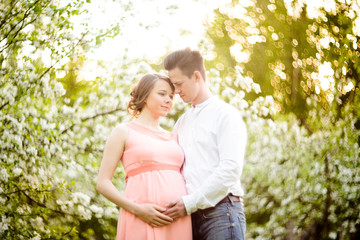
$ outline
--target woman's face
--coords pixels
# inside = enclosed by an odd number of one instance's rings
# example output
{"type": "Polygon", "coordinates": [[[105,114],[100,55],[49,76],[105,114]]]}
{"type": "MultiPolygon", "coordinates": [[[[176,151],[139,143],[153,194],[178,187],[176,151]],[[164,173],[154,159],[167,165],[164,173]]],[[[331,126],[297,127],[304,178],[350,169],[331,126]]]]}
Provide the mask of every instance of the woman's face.
{"type": "Polygon", "coordinates": [[[164,80],[160,79],[155,82],[154,86],[146,100],[145,105],[145,107],[149,109],[155,116],[166,116],[170,110],[173,104],[173,99],[174,93],[168,82],[164,80]]]}

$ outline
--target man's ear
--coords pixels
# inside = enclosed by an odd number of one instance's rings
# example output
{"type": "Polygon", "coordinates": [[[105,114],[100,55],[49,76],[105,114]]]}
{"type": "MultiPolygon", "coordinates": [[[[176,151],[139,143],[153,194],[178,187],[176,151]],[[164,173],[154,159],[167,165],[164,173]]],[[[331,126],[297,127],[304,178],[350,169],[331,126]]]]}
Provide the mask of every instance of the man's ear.
{"type": "Polygon", "coordinates": [[[199,71],[194,71],[194,74],[196,81],[200,81],[202,79],[201,74],[199,71]]]}

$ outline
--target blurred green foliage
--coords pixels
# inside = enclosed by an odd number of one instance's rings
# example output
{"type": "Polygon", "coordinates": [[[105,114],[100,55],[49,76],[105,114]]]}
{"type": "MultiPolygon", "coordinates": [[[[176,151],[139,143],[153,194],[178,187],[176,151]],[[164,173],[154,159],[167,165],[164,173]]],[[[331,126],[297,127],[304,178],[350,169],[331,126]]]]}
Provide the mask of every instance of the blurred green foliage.
{"type": "Polygon", "coordinates": [[[359,133],[360,125],[359,105],[360,41],[359,26],[354,23],[360,17],[359,2],[353,1],[327,1],[315,6],[305,1],[237,1],[233,0],[230,6],[215,10],[216,18],[208,27],[207,33],[214,46],[209,48],[216,57],[208,61],[208,65],[220,71],[222,78],[235,78],[237,74],[236,68],[241,68],[243,73],[261,86],[262,93],[253,92],[244,96],[250,103],[262,96],[273,95],[278,114],[258,122],[251,118],[247,119],[249,130],[249,143],[244,173],[242,178],[247,191],[245,207],[248,219],[248,239],[357,239],[360,235],[360,205],[356,199],[360,199],[360,156],[359,149],[360,137],[359,133]]]}
{"type": "MultiPolygon", "coordinates": [[[[248,127],[249,139],[242,181],[246,190],[245,209],[247,216],[247,239],[358,239],[360,232],[360,155],[359,32],[355,28],[355,20],[359,18],[359,2],[342,0],[330,1],[333,7],[319,6],[316,16],[304,1],[238,1],[234,1],[228,6],[216,10],[214,21],[208,24],[207,35],[212,44],[199,43],[203,53],[211,52],[215,57],[206,61],[210,87],[213,92],[242,111],[248,127]]],[[[95,191],[95,184],[105,142],[113,127],[129,118],[126,109],[131,85],[145,73],[162,70],[162,66],[149,65],[146,60],[129,59],[125,56],[112,65],[99,62],[98,67],[106,70],[108,74],[86,82],[79,73],[86,59],[86,53],[100,45],[106,39],[121,34],[121,18],[107,29],[94,31],[83,21],[83,32],[74,31],[72,17],[84,14],[86,1],[5,1],[0,2],[0,239],[115,239],[119,209],[95,191]]],[[[178,117],[184,112],[188,105],[179,101],[162,123],[163,127],[170,130],[178,117]]],[[[122,192],[125,185],[123,169],[119,166],[114,177],[114,183],[122,192]]],[[[131,3],[123,8],[131,7],[131,3]]]]}
{"type": "MultiPolygon", "coordinates": [[[[263,1],[246,1],[252,3],[246,6],[243,2],[234,1],[226,10],[216,10],[216,18],[208,27],[208,34],[214,45],[215,58],[208,62],[209,66],[216,68],[220,71],[222,77],[233,76],[235,66],[241,66],[245,74],[261,85],[262,96],[272,95],[278,104],[278,109],[283,113],[295,113],[304,125],[311,109],[323,109],[327,111],[333,110],[337,113],[335,117],[341,117],[340,113],[347,103],[353,103],[359,85],[360,61],[359,63],[360,47],[359,34],[353,31],[355,19],[359,17],[359,4],[355,1],[330,1],[317,9],[316,16],[312,11],[310,17],[308,12],[312,9],[312,5],[308,5],[302,1],[288,1],[288,7],[284,1],[265,0],[263,1]],[[325,76],[318,73],[324,63],[330,63],[332,72],[325,72],[325,76]],[[247,11],[243,16],[241,10],[247,11]],[[354,87],[347,88],[350,84],[354,87]]],[[[249,94],[245,97],[251,101],[256,98],[256,94],[249,94]]]]}

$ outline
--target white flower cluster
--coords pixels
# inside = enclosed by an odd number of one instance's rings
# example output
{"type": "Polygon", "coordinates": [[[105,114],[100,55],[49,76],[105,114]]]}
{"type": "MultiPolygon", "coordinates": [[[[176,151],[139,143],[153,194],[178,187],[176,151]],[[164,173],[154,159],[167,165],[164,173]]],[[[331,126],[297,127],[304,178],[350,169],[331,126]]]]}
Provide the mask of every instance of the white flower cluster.
{"type": "Polygon", "coordinates": [[[87,195],[81,192],[76,192],[72,194],[73,200],[74,203],[77,204],[82,204],[86,206],[88,206],[90,202],[90,197],[87,195]]]}
{"type": "Polygon", "coordinates": [[[22,169],[17,167],[15,167],[12,171],[14,175],[14,176],[18,176],[22,173],[22,169]]]}
{"type": "Polygon", "coordinates": [[[0,233],[2,233],[7,230],[8,230],[10,222],[10,218],[8,218],[4,216],[2,216],[0,224],[0,233]]]}
{"type": "Polygon", "coordinates": [[[235,68],[237,75],[236,73],[236,77],[233,81],[234,86],[239,87],[240,87],[246,91],[246,92],[250,92],[253,91],[256,93],[260,93],[261,91],[260,85],[256,83],[253,82],[253,79],[247,76],[244,77],[242,73],[243,73],[243,70],[238,66],[236,66],[235,68]]]}
{"type": "Polygon", "coordinates": [[[34,235],[36,235],[29,240],[41,240],[41,235],[40,237],[39,233],[35,232],[34,235]]]}
{"type": "Polygon", "coordinates": [[[36,156],[37,154],[37,149],[33,146],[31,146],[27,148],[26,151],[29,155],[36,156]]]}
{"type": "Polygon", "coordinates": [[[94,213],[97,218],[101,218],[102,217],[104,213],[104,209],[93,204],[93,205],[90,206],[90,210],[94,213]]]}
{"type": "Polygon", "coordinates": [[[50,80],[50,76],[46,75],[42,78],[42,86],[41,91],[42,89],[42,94],[47,98],[53,99],[56,97],[60,97],[66,94],[66,91],[61,83],[55,80],[50,80]]]}
{"type": "Polygon", "coordinates": [[[0,179],[6,183],[8,182],[9,175],[6,169],[4,168],[2,168],[0,172],[0,179]]]}
{"type": "Polygon", "coordinates": [[[70,213],[74,213],[80,216],[84,219],[87,220],[91,219],[92,214],[92,210],[95,214],[102,214],[101,210],[99,210],[94,207],[95,205],[90,206],[90,197],[87,195],[83,193],[79,192],[74,192],[70,197],[71,200],[65,200],[57,199],[56,202],[60,207],[63,212],[70,213]]]}
{"type": "Polygon", "coordinates": [[[79,192],[76,192],[72,194],[72,199],[73,203],[77,205],[77,209],[78,213],[79,214],[85,219],[91,219],[91,212],[89,209],[90,202],[91,198],[87,195],[83,193],[79,192]]]}
{"type": "Polygon", "coordinates": [[[250,111],[254,114],[259,115],[265,117],[269,116],[267,115],[272,115],[276,114],[276,110],[274,106],[274,100],[272,96],[269,95],[264,98],[265,97],[260,97],[255,100],[252,104],[250,108],[250,111]]]}
{"type": "Polygon", "coordinates": [[[77,212],[82,218],[86,220],[90,220],[91,218],[91,211],[83,206],[84,205],[78,205],[77,208],[77,212]]]}
{"type": "Polygon", "coordinates": [[[8,84],[4,86],[6,87],[0,88],[0,95],[3,100],[4,101],[0,102],[0,105],[3,104],[7,103],[11,105],[12,104],[15,102],[15,98],[17,94],[18,88],[15,86],[11,84],[8,84]]]}
{"type": "Polygon", "coordinates": [[[64,89],[62,84],[59,82],[55,82],[53,90],[55,94],[55,96],[59,97],[64,95],[66,94],[66,90],[64,89]]]}

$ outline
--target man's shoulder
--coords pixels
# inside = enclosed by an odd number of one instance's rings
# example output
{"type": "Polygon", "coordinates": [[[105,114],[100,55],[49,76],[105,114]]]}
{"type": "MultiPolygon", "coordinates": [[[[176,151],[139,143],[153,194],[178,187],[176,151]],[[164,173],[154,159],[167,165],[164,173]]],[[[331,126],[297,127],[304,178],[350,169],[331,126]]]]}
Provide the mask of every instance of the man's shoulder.
{"type": "Polygon", "coordinates": [[[176,125],[177,125],[183,121],[186,117],[188,114],[190,110],[189,108],[185,110],[184,113],[183,112],[180,116],[176,121],[176,125]]]}
{"type": "Polygon", "coordinates": [[[236,108],[232,105],[219,98],[217,98],[214,100],[214,104],[212,106],[213,110],[216,110],[217,113],[222,114],[240,114],[240,113],[239,109],[236,108]]]}

